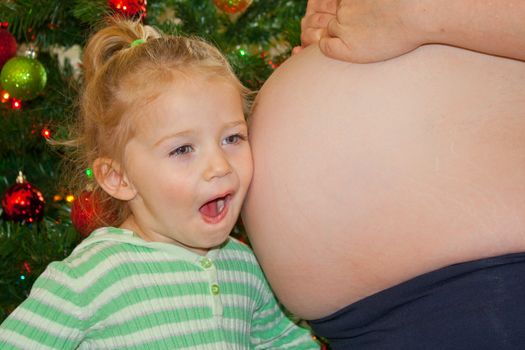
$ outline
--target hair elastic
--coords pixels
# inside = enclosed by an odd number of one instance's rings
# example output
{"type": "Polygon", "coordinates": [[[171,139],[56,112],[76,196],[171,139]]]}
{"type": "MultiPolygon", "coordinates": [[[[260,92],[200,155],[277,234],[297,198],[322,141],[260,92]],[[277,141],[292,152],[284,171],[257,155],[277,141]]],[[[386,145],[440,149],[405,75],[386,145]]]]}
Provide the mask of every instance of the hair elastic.
{"type": "Polygon", "coordinates": [[[133,47],[137,46],[146,42],[146,40],[144,39],[137,39],[133,41],[130,45],[132,47],[133,47]]]}

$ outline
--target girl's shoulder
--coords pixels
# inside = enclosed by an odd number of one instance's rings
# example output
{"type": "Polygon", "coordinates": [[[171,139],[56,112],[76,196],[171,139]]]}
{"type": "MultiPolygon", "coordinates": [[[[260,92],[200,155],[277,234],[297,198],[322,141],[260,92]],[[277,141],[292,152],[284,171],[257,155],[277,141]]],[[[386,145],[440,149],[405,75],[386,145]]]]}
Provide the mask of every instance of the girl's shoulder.
{"type": "Polygon", "coordinates": [[[250,272],[260,278],[264,275],[263,274],[258,261],[251,247],[247,244],[231,236],[226,243],[221,247],[219,255],[219,260],[223,262],[224,266],[228,266],[234,269],[250,272]]]}
{"type": "Polygon", "coordinates": [[[143,259],[145,255],[141,254],[144,249],[138,245],[133,243],[134,238],[132,232],[112,227],[104,227],[96,230],[76,247],[68,257],[61,261],[52,263],[51,266],[55,269],[66,271],[71,275],[75,275],[82,276],[88,274],[92,274],[95,269],[103,273],[111,270],[118,266],[143,259]]]}
{"type": "Polygon", "coordinates": [[[251,247],[246,243],[234,237],[229,237],[228,239],[221,248],[222,253],[226,252],[226,254],[232,254],[236,253],[245,255],[254,259],[255,259],[255,256],[251,247]]]}

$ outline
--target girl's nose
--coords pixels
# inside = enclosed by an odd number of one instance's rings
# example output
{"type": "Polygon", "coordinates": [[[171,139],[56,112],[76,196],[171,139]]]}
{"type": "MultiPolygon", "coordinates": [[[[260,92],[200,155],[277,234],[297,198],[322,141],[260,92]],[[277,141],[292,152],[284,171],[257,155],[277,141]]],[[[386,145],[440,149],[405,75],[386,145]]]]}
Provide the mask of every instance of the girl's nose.
{"type": "Polygon", "coordinates": [[[220,178],[232,172],[232,168],[227,158],[222,149],[219,149],[209,156],[204,174],[205,180],[208,181],[212,180],[214,178],[220,178]]]}

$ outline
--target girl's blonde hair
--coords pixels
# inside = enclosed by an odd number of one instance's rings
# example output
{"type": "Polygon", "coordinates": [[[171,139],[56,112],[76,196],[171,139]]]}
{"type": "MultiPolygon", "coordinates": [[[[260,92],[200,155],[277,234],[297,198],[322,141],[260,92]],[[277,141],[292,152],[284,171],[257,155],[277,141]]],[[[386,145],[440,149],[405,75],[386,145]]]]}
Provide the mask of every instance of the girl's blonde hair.
{"type": "Polygon", "coordinates": [[[96,203],[94,228],[104,226],[118,226],[129,216],[129,209],[126,203],[110,196],[95,182],[84,175],[85,170],[92,167],[95,160],[99,158],[108,158],[121,163],[125,144],[135,133],[133,120],[138,116],[142,107],[161,93],[165,83],[171,83],[182,77],[189,80],[193,74],[200,74],[212,78],[223,79],[237,87],[243,99],[245,112],[248,110],[248,91],[235,75],[227,60],[218,49],[201,39],[194,37],[163,35],[160,31],[136,21],[114,18],[90,38],[84,50],[82,62],[83,70],[83,84],[79,97],[79,117],[72,129],[72,140],[61,143],[75,147],[71,157],[74,159],[72,173],[67,175],[74,191],[78,194],[87,189],[91,191],[93,199],[96,203]]]}

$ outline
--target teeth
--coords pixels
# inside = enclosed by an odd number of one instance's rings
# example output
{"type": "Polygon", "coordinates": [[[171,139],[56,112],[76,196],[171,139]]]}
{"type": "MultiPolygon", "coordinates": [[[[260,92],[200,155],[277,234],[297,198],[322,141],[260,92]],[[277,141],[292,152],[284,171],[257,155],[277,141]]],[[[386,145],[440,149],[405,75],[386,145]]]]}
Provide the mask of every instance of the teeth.
{"type": "Polygon", "coordinates": [[[223,199],[221,199],[217,201],[217,209],[218,213],[222,212],[222,211],[224,208],[225,200],[223,199]]]}

